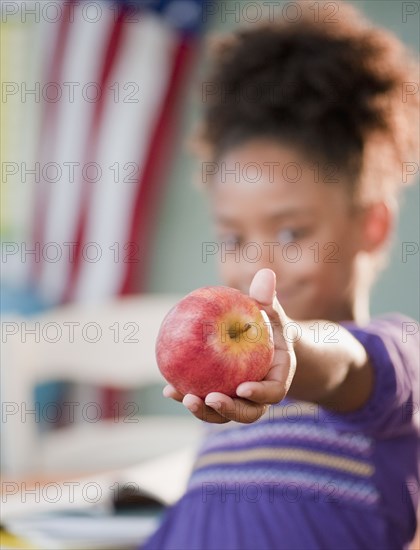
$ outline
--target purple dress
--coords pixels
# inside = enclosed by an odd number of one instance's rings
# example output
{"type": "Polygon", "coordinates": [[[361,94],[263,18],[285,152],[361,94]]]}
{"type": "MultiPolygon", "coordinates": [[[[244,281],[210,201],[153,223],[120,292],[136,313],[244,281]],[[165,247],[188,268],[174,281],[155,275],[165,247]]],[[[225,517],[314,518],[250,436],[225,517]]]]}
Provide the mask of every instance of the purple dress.
{"type": "Polygon", "coordinates": [[[353,413],[335,414],[314,404],[287,399],[269,408],[264,417],[252,424],[207,425],[208,435],[198,455],[185,495],[174,505],[166,510],[159,528],[143,546],[141,550],[256,550],[363,549],[394,550],[407,548],[416,531],[416,509],[419,498],[419,342],[418,323],[401,315],[393,314],[372,320],[366,327],[360,328],[345,322],[346,328],[365,346],[373,366],[375,379],[372,396],[364,407],[353,413]]]}

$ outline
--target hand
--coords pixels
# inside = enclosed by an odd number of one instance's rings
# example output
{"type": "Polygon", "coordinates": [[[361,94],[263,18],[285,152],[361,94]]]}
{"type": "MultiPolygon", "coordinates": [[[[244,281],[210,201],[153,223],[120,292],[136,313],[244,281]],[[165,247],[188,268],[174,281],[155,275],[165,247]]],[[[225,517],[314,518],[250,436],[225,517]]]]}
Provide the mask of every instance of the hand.
{"type": "Polygon", "coordinates": [[[283,399],[289,390],[296,368],[296,359],[292,344],[283,337],[283,327],[289,321],[278,301],[275,293],[276,283],[275,273],[269,269],[262,269],[256,273],[251,284],[249,295],[259,303],[260,308],[266,312],[273,330],[274,348],[274,355],[272,365],[265,379],[259,382],[244,382],[239,385],[236,391],[238,397],[232,398],[222,393],[214,392],[207,395],[204,401],[195,395],[190,394],[182,395],[172,385],[167,385],[163,391],[163,395],[183,403],[198,419],[213,423],[225,423],[232,420],[243,423],[251,423],[257,420],[263,415],[270,404],[277,403],[283,399]]]}

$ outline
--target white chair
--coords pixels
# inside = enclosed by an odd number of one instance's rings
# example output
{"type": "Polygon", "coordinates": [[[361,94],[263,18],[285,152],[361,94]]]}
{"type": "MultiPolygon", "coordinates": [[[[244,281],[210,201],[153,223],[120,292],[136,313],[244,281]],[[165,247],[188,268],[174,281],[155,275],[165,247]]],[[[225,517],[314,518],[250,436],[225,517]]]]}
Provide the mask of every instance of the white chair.
{"type": "MultiPolygon", "coordinates": [[[[100,306],[65,306],[35,317],[3,320],[2,333],[2,474],[20,476],[47,473],[71,474],[116,468],[138,463],[187,446],[196,445],[201,431],[199,422],[188,415],[164,415],[142,416],[141,411],[137,423],[134,418],[79,422],[40,435],[35,414],[30,412],[34,407],[33,391],[36,385],[52,379],[60,379],[130,389],[164,382],[155,362],[155,342],[160,325],[165,315],[180,297],[165,295],[143,295],[138,297],[119,299],[100,306]]],[[[91,406],[89,417],[94,417],[99,407],[91,406]]],[[[73,410],[79,406],[72,404],[73,410]]]]}

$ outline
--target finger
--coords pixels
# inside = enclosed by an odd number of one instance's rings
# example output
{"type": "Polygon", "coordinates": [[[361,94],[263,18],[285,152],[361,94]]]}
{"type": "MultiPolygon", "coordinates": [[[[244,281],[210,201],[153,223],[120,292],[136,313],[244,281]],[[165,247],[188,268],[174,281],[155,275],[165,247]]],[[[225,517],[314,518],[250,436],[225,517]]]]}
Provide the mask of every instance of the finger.
{"type": "Polygon", "coordinates": [[[217,392],[212,392],[206,396],[205,402],[208,406],[217,411],[220,415],[226,419],[242,423],[251,423],[257,421],[265,412],[268,405],[253,403],[245,399],[240,399],[232,398],[224,394],[217,392]]]}
{"type": "Polygon", "coordinates": [[[276,292],[276,275],[271,269],[265,268],[266,269],[261,269],[255,274],[250,286],[250,296],[256,300],[262,305],[271,306],[276,292]]]}
{"type": "Polygon", "coordinates": [[[270,269],[266,268],[258,271],[255,275],[251,283],[250,288],[249,295],[259,303],[267,313],[270,319],[277,319],[279,316],[281,321],[287,322],[288,319],[276,296],[276,274],[270,269]]]}
{"type": "Polygon", "coordinates": [[[290,338],[284,339],[283,328],[290,322],[279,302],[276,295],[276,274],[270,269],[266,268],[258,271],[251,282],[249,294],[253,298],[260,304],[262,309],[266,312],[273,330],[273,339],[276,350],[288,350],[292,347],[290,338]]]}
{"type": "Polygon", "coordinates": [[[287,377],[286,380],[279,381],[265,380],[258,382],[246,382],[239,385],[236,392],[239,397],[244,398],[257,404],[277,404],[286,396],[288,388],[287,377]]]}
{"type": "Polygon", "coordinates": [[[186,394],[182,402],[187,409],[197,418],[203,421],[211,423],[219,423],[217,424],[227,423],[229,420],[221,415],[215,410],[205,404],[203,400],[196,396],[191,394],[186,394]]]}
{"type": "Polygon", "coordinates": [[[184,395],[179,392],[171,385],[166,385],[163,389],[162,393],[164,397],[174,399],[174,400],[182,403],[182,402],[184,395]]]}

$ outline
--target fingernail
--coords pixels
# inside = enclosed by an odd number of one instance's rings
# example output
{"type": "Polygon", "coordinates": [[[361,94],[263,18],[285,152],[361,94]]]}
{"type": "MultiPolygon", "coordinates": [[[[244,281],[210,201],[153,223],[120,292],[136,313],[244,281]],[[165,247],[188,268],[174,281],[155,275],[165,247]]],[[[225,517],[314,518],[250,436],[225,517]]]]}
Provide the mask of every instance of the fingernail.
{"type": "Polygon", "coordinates": [[[198,411],[199,407],[197,404],[192,404],[187,406],[185,405],[188,410],[193,413],[196,413],[198,411]]]}
{"type": "Polygon", "coordinates": [[[222,407],[221,406],[220,402],[207,402],[206,400],[206,405],[207,405],[214,409],[218,410],[222,407]]]}
{"type": "Polygon", "coordinates": [[[248,389],[241,390],[241,388],[238,392],[237,390],[237,395],[241,397],[245,397],[246,398],[251,396],[252,392],[252,390],[248,389]]]}

